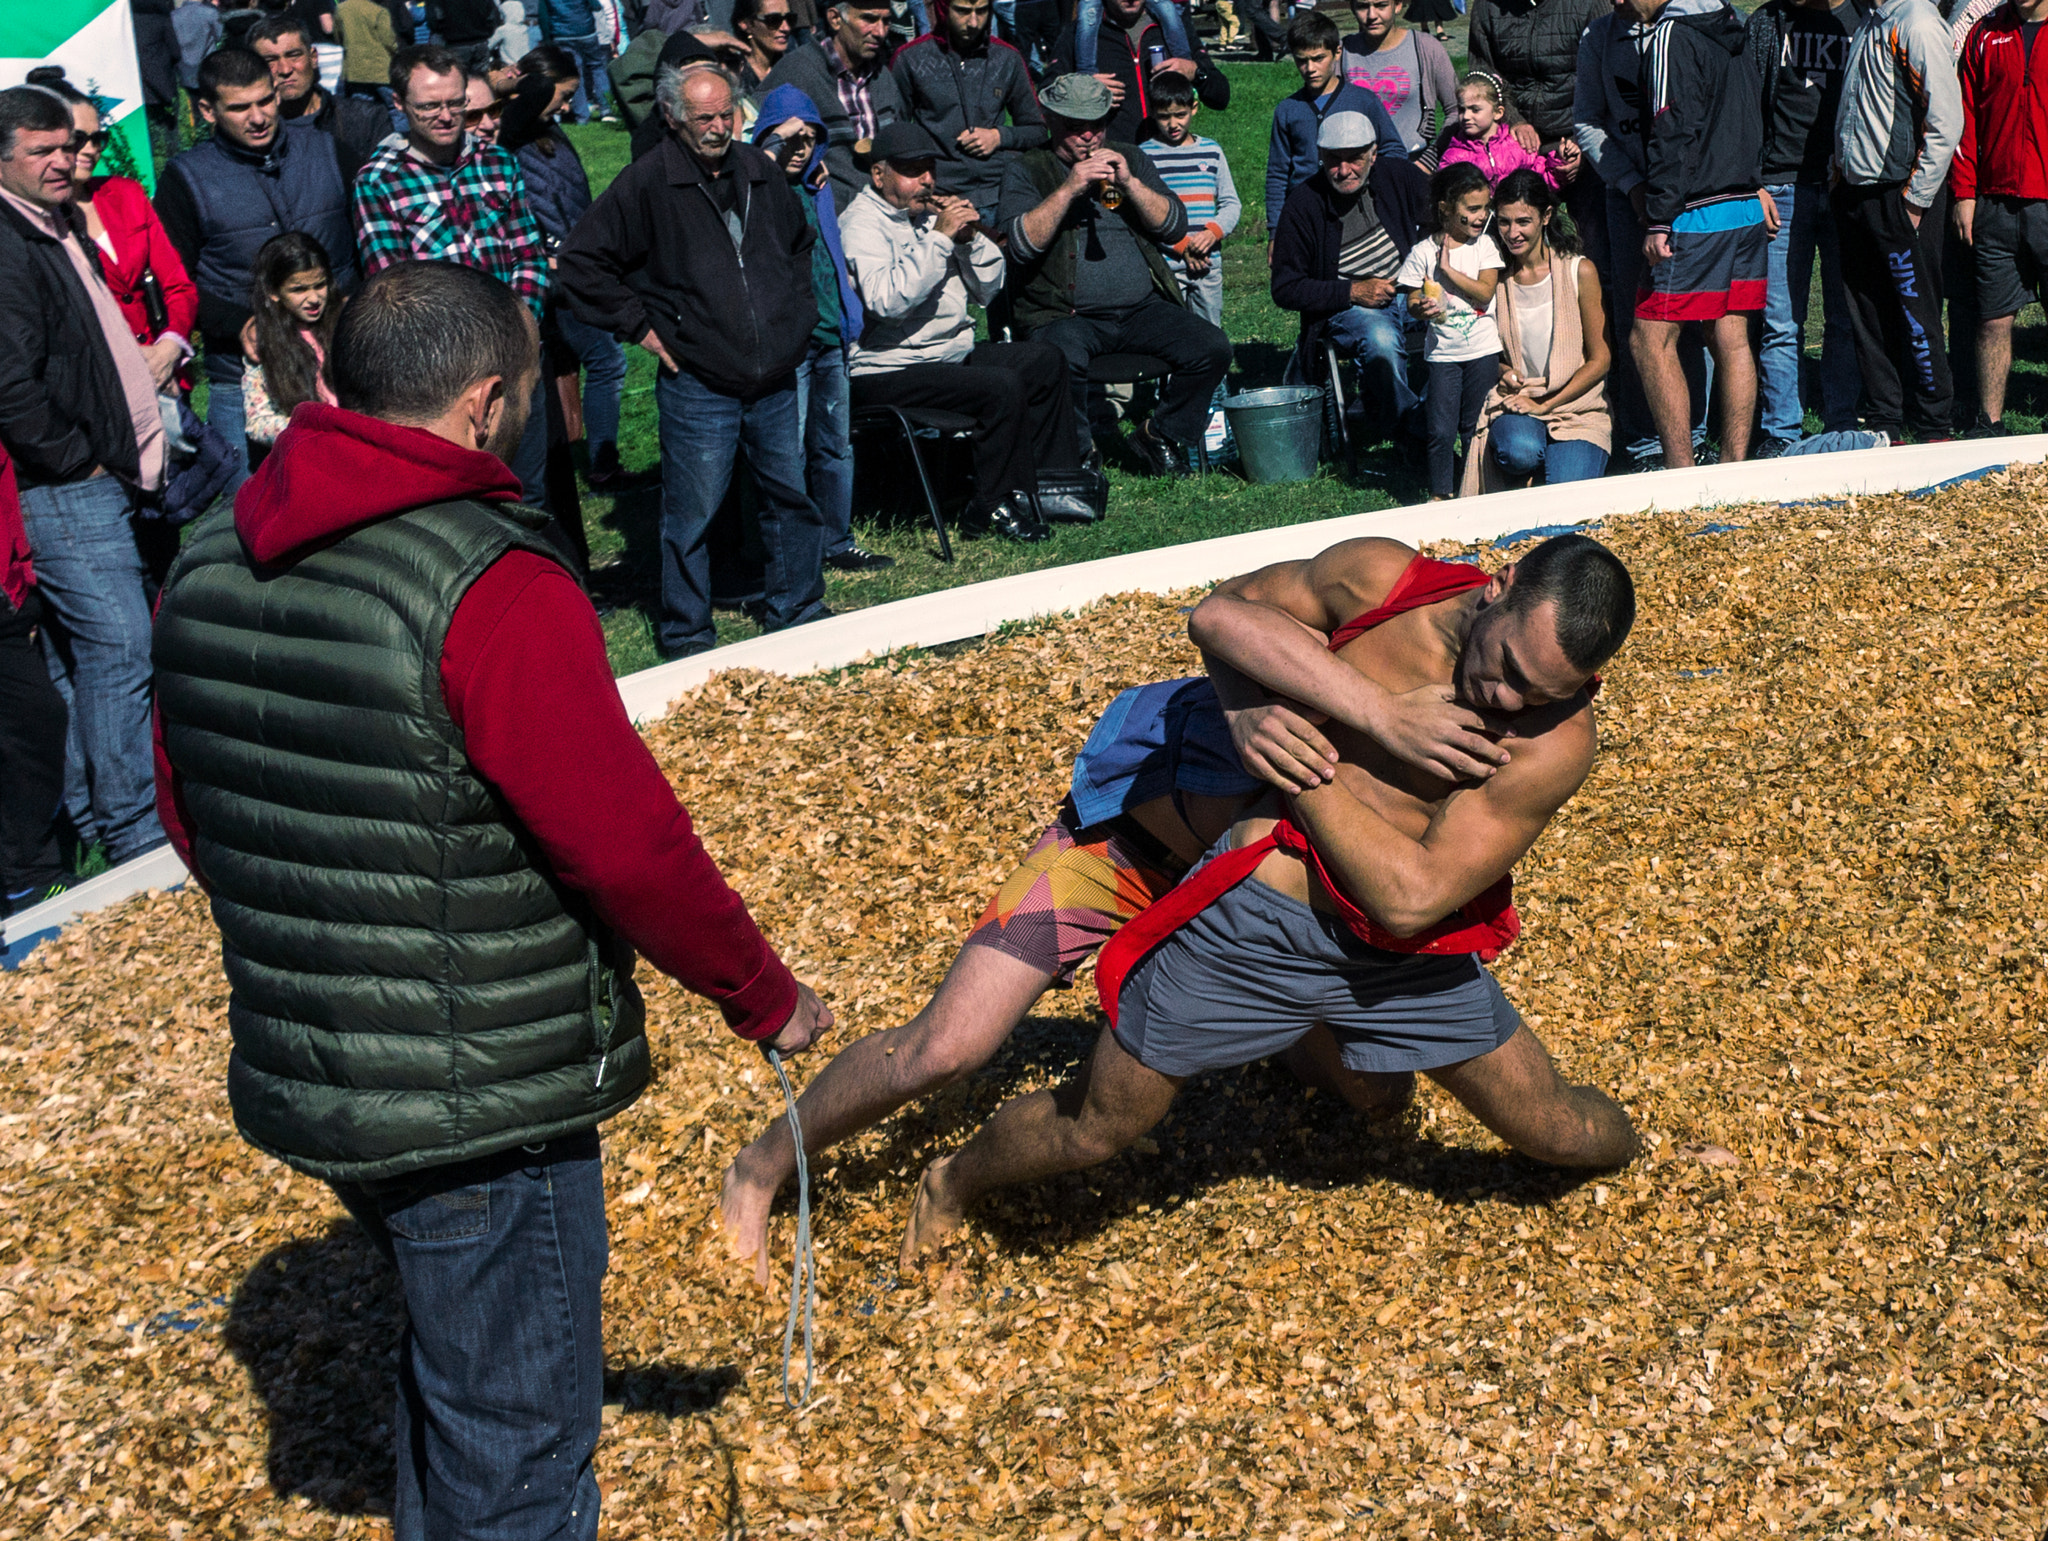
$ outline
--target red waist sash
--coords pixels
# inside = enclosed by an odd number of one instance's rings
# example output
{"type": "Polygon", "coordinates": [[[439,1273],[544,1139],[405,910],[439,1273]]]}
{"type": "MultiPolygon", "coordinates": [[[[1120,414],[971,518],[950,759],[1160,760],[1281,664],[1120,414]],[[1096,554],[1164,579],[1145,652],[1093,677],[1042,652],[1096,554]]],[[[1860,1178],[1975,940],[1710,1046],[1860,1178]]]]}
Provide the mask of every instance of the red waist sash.
{"type": "MultiPolygon", "coordinates": [[[[1512,876],[1505,876],[1444,920],[1410,938],[1395,937],[1348,897],[1326,868],[1302,830],[1284,816],[1264,838],[1218,855],[1126,923],[1099,952],[1096,974],[1098,997],[1113,1027],[1117,1021],[1119,996],[1126,978],[1156,947],[1253,872],[1266,855],[1278,849],[1305,860],[1331,896],[1347,926],[1370,945],[1389,952],[1436,955],[1474,953],[1489,963],[1517,939],[1521,923],[1512,903],[1512,876]]],[[[1493,576],[1472,565],[1439,561],[1417,554],[1379,605],[1339,627],[1328,643],[1332,653],[1365,632],[1408,611],[1432,605],[1488,583],[1493,576]]]]}

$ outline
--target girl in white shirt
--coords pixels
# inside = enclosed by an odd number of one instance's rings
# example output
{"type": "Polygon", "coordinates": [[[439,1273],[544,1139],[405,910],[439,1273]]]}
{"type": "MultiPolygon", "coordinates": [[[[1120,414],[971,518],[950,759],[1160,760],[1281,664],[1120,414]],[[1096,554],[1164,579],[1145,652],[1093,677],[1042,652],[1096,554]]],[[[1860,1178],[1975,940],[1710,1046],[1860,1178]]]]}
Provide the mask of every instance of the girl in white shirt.
{"type": "Polygon", "coordinates": [[[1412,247],[1395,278],[1396,289],[1407,295],[1411,312],[1426,319],[1428,466],[1432,499],[1452,498],[1459,477],[1458,440],[1470,443],[1486,396],[1499,378],[1501,345],[1496,325],[1490,314],[1504,260],[1486,231],[1492,196],[1483,171],[1469,162],[1442,168],[1431,180],[1431,200],[1437,231],[1412,247]]]}

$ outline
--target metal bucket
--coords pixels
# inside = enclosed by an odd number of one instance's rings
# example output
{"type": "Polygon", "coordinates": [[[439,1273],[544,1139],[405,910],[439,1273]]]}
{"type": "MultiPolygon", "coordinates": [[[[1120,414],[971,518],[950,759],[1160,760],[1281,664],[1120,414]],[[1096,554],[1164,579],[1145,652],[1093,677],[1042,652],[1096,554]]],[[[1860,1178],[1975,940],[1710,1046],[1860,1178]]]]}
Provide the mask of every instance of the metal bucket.
{"type": "Polygon", "coordinates": [[[1224,412],[1236,440],[1245,474],[1252,483],[1277,483],[1309,480],[1316,474],[1322,433],[1322,391],[1315,387],[1273,387],[1244,392],[1224,400],[1224,412]]]}

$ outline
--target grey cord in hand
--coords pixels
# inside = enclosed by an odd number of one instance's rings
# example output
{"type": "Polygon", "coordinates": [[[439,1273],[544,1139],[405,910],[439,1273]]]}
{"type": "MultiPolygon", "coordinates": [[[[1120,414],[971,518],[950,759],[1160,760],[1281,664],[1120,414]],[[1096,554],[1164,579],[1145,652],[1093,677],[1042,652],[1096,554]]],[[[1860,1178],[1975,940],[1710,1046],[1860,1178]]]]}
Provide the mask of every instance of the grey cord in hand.
{"type": "Polygon", "coordinates": [[[815,1372],[813,1332],[816,1288],[816,1265],[813,1251],[807,1155],[794,1092],[779,1053],[770,1047],[764,1051],[779,1080],[786,1101],[786,1117],[795,1147],[799,1185],[797,1228],[794,1249],[791,1296],[783,1343],[782,1391],[789,1409],[800,1413],[811,1401],[815,1372]],[[801,1398],[793,1395],[790,1372],[800,1309],[803,1329],[803,1346],[806,1368],[801,1398]]]}

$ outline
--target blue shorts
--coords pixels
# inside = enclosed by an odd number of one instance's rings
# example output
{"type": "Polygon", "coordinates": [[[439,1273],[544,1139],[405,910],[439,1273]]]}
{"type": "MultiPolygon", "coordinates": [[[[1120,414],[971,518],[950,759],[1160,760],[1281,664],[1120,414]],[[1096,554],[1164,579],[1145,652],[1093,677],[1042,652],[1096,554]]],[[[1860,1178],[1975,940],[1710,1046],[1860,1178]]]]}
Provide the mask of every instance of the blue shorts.
{"type": "Polygon", "coordinates": [[[1284,1051],[1319,1023],[1335,1034],[1344,1067],[1360,1073],[1401,1073],[1441,1068],[1484,1055],[1509,1041],[1522,1019],[1475,956],[1391,953],[1368,945],[1341,922],[1248,877],[1157,948],[1124,983],[1115,1033],[1122,1047],[1151,1070],[1177,1077],[1246,1064],[1284,1051]]]}

